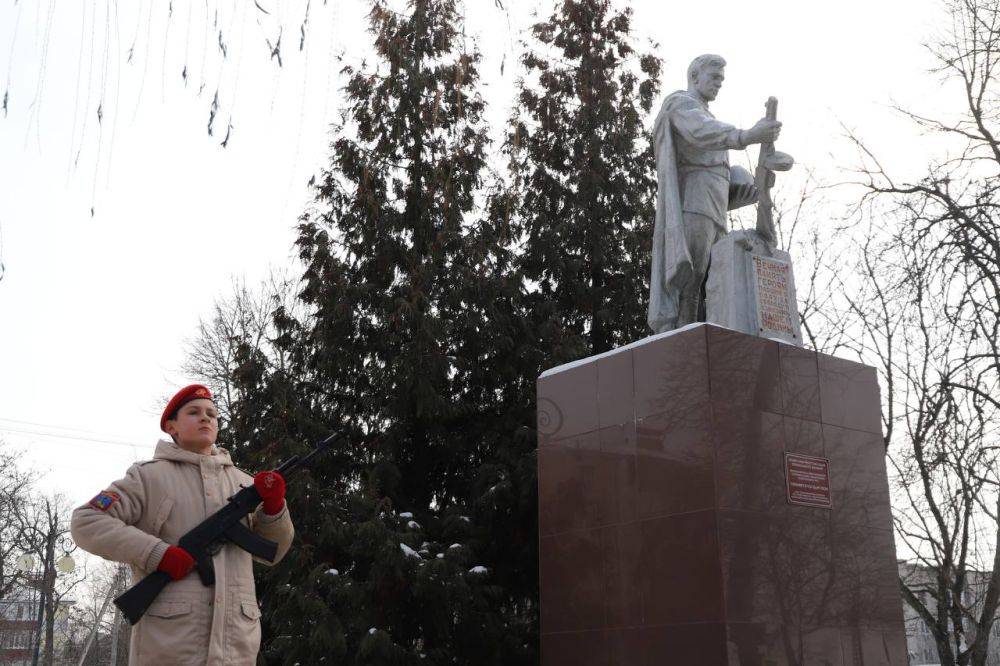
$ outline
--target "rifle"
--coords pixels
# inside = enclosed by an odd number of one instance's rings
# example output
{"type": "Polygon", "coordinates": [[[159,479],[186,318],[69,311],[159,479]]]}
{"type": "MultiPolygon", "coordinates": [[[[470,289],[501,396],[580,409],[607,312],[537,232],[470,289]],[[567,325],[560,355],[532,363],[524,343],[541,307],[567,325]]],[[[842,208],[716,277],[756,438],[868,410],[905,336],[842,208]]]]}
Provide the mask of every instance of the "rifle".
{"type": "MultiPolygon", "coordinates": [[[[255,510],[262,500],[255,486],[251,485],[242,489],[227,499],[227,504],[181,537],[177,544],[195,558],[197,572],[203,584],[207,586],[216,583],[212,557],[228,540],[253,555],[272,562],[277,555],[277,544],[254,533],[241,522],[244,517],[255,510]]],[[[172,579],[166,572],[156,571],[149,574],[113,601],[132,625],[136,624],[159,594],[172,579]]],[[[334,433],[317,444],[315,448],[303,457],[296,455],[282,463],[275,471],[287,479],[295,472],[308,466],[336,440],[340,438],[340,433],[334,433]]]]}
{"type": "MultiPolygon", "coordinates": [[[[773,141],[761,144],[757,167],[755,173],[755,183],[758,193],[758,201],[756,231],[770,243],[774,243],[776,236],[772,213],[772,200],[770,194],[770,190],[774,183],[774,174],[768,167],[768,161],[773,155],[775,150],[773,141]]],[[[765,117],[769,120],[776,120],[777,106],[777,98],[769,97],[765,105],[765,117]]]]}
{"type": "MultiPolygon", "coordinates": [[[[776,240],[776,231],[773,218],[773,204],[770,191],[775,183],[775,171],[789,171],[794,161],[790,155],[775,150],[774,143],[769,141],[761,144],[757,166],[755,172],[755,186],[758,193],[756,231],[763,238],[772,246],[776,240]]],[[[765,117],[769,120],[777,120],[777,99],[772,96],[767,99],[765,106],[765,117]]]]}

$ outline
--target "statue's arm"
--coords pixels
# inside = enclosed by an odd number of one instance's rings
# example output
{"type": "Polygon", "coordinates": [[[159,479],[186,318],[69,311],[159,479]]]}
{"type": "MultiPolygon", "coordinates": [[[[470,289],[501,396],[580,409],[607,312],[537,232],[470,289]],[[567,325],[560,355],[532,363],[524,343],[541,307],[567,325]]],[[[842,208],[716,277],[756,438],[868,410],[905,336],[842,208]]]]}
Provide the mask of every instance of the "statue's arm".
{"type": "Polygon", "coordinates": [[[742,149],[746,147],[744,134],[739,128],[720,121],[711,116],[693,100],[682,98],[670,112],[671,124],[676,132],[689,143],[704,150],[711,150],[742,149]]]}

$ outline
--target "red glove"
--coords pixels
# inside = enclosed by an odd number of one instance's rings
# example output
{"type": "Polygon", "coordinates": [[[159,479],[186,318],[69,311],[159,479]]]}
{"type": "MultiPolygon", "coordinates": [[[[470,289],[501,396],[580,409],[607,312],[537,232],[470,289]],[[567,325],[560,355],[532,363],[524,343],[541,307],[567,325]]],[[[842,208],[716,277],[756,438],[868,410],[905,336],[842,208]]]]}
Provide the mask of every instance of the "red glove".
{"type": "Polygon", "coordinates": [[[195,562],[192,556],[184,549],[176,546],[169,546],[158,565],[157,569],[168,574],[175,581],[182,579],[194,568],[195,562]]]}
{"type": "Polygon", "coordinates": [[[283,509],[285,502],[285,492],[286,490],[284,478],[276,471],[264,471],[258,473],[254,478],[254,485],[261,497],[263,504],[263,509],[266,514],[273,515],[277,514],[283,509]]]}

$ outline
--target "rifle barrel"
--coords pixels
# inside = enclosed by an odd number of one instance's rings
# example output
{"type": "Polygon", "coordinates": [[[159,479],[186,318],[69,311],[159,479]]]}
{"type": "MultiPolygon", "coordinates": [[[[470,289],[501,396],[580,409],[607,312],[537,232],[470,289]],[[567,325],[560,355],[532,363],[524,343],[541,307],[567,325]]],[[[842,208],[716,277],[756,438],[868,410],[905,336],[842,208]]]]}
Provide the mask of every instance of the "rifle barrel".
{"type": "Polygon", "coordinates": [[[277,470],[285,476],[294,472],[298,469],[309,465],[312,459],[327,449],[333,442],[341,437],[341,432],[334,432],[316,445],[312,450],[303,457],[297,456],[284,465],[284,470],[281,469],[277,470]]]}
{"type": "Polygon", "coordinates": [[[295,455],[283,462],[279,467],[275,469],[278,473],[284,475],[285,471],[289,469],[293,466],[299,461],[300,457],[299,455],[295,455]]]}

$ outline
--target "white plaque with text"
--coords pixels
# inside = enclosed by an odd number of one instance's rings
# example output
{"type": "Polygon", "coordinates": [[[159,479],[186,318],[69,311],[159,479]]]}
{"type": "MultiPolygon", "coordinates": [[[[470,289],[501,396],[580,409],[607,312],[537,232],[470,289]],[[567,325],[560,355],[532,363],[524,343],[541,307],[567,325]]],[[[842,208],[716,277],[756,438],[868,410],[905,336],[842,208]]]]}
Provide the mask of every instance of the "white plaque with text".
{"type": "Polygon", "coordinates": [[[781,339],[801,345],[801,336],[799,326],[794,281],[790,262],[774,257],[749,254],[751,286],[754,296],[757,334],[763,337],[781,339]]]}

